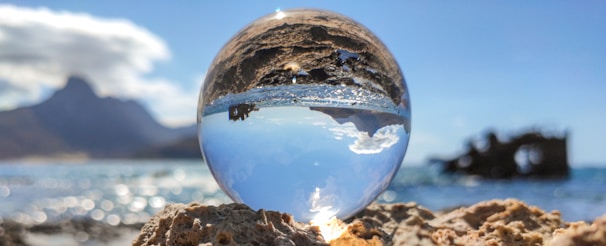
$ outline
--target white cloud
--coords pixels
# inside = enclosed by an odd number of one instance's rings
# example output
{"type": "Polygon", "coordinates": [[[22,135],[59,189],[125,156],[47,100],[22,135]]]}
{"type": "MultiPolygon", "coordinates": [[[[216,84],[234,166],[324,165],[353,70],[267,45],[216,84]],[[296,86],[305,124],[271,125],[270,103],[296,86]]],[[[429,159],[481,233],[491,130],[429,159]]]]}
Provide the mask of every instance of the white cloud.
{"type": "Polygon", "coordinates": [[[391,125],[383,127],[377,130],[372,137],[369,137],[367,133],[358,131],[353,123],[348,122],[340,126],[328,129],[334,134],[334,138],[338,140],[342,140],[344,136],[355,139],[353,143],[349,145],[349,149],[353,152],[359,154],[377,154],[399,142],[399,137],[397,132],[401,125],[391,125]]]}
{"type": "Polygon", "coordinates": [[[399,137],[397,133],[398,129],[403,126],[397,125],[390,125],[378,129],[372,137],[369,137],[366,133],[358,135],[358,139],[354,141],[354,143],[349,146],[350,150],[356,153],[361,154],[374,154],[379,153],[395,144],[399,141],[399,137]]]}
{"type": "Polygon", "coordinates": [[[197,102],[197,91],[186,92],[174,83],[162,78],[148,78],[144,76],[153,70],[154,62],[170,60],[170,52],[164,41],[144,28],[124,19],[103,19],[83,13],[74,13],[62,11],[55,11],[44,8],[25,8],[8,5],[0,5],[0,110],[13,108],[22,103],[35,103],[40,100],[44,88],[54,89],[62,87],[70,74],[77,74],[89,79],[99,95],[142,99],[164,123],[193,122],[195,118],[195,106],[197,102]],[[184,109],[188,109],[188,116],[184,114],[184,109]]]}

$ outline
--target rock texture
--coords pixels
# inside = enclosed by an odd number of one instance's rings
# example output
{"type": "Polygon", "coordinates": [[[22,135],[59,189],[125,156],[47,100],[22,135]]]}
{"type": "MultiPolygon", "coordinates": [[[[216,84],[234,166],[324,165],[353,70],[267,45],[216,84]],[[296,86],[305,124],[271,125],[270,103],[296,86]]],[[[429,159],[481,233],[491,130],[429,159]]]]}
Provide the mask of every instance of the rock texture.
{"type": "Polygon", "coordinates": [[[414,203],[398,204],[373,204],[353,217],[345,221],[335,221],[335,228],[342,228],[342,235],[326,243],[319,227],[297,222],[288,214],[264,210],[254,211],[242,204],[229,204],[216,207],[193,204],[176,204],[170,205],[156,215],[143,227],[139,236],[133,241],[133,245],[198,245],[202,244],[223,245],[606,245],[606,215],[597,219],[590,225],[583,222],[570,223],[562,221],[559,212],[546,212],[517,200],[510,199],[488,201],[444,213],[434,213],[414,203]]]}
{"type": "Polygon", "coordinates": [[[392,99],[395,105],[399,105],[407,91],[402,74],[394,58],[381,41],[367,29],[349,18],[330,12],[318,10],[301,9],[279,12],[260,18],[237,33],[221,50],[212,63],[205,80],[200,105],[204,105],[224,95],[240,93],[258,87],[282,85],[295,83],[300,84],[320,84],[343,85],[362,87],[370,91],[386,95],[392,99]]]}
{"type": "Polygon", "coordinates": [[[254,211],[242,204],[233,204],[221,205],[217,207],[194,204],[172,204],[156,215],[143,227],[140,235],[133,243],[133,245],[197,245],[207,243],[214,245],[240,245],[244,244],[257,245],[322,245],[323,241],[317,229],[295,222],[293,217],[287,214],[264,210],[254,211]]]}
{"type": "Polygon", "coordinates": [[[606,245],[606,215],[596,219],[592,224],[588,224],[584,222],[575,222],[570,224],[567,228],[563,229],[559,229],[554,232],[554,236],[548,245],[559,246],[588,245],[606,245]]]}

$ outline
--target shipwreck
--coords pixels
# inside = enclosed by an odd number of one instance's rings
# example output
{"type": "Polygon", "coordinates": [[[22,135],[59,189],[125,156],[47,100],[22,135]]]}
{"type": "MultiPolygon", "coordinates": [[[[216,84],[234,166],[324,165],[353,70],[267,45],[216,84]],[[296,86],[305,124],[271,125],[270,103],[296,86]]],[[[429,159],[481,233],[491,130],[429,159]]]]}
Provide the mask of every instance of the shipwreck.
{"type": "Polygon", "coordinates": [[[443,159],[433,158],[429,163],[442,165],[443,172],[478,176],[491,179],[506,179],[518,177],[541,178],[555,179],[568,177],[570,170],[567,151],[567,132],[560,136],[548,136],[538,131],[529,131],[510,138],[506,141],[500,141],[494,132],[488,132],[482,141],[485,143],[480,149],[473,141],[468,142],[467,152],[462,154],[455,158],[451,159],[443,159]]]}

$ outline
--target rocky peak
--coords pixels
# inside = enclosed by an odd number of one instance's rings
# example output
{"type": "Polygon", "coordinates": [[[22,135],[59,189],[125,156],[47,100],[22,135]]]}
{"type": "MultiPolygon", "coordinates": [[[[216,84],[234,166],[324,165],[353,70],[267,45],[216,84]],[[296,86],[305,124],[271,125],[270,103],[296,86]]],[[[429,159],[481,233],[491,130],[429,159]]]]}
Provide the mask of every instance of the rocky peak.
{"type": "Polygon", "coordinates": [[[70,76],[64,88],[57,91],[55,93],[52,97],[56,100],[67,102],[80,101],[86,100],[87,101],[92,99],[94,100],[99,98],[93,90],[89,83],[84,78],[77,76],[70,76]]]}
{"type": "MultiPolygon", "coordinates": [[[[7,158],[18,158],[30,156],[60,156],[64,154],[83,154],[92,158],[127,158],[132,157],[138,152],[144,153],[146,149],[156,150],[155,146],[164,146],[186,137],[195,137],[195,127],[180,129],[172,129],[159,124],[147,111],[141,104],[134,100],[123,100],[111,97],[98,97],[85,78],[78,76],[70,76],[65,86],[54,93],[50,98],[38,104],[9,111],[0,112],[0,159],[7,158]]],[[[169,149],[170,153],[182,153],[180,144],[178,148],[169,149]]],[[[189,145],[196,146],[188,149],[197,150],[197,141],[188,141],[189,145]]]]}

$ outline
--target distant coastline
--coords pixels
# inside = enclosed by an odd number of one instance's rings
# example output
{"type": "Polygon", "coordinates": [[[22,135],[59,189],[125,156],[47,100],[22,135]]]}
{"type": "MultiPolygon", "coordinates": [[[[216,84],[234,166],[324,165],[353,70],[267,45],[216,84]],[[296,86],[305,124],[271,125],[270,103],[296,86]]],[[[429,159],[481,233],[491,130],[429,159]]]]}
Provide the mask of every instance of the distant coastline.
{"type": "Polygon", "coordinates": [[[174,128],[162,125],[151,115],[143,105],[136,101],[109,97],[99,97],[85,78],[70,75],[64,88],[57,90],[46,100],[38,104],[0,112],[0,159],[45,159],[79,161],[91,159],[120,158],[193,158],[201,155],[196,141],[192,141],[196,136],[196,125],[174,128]]]}

